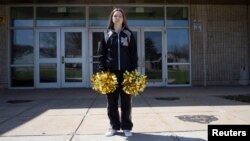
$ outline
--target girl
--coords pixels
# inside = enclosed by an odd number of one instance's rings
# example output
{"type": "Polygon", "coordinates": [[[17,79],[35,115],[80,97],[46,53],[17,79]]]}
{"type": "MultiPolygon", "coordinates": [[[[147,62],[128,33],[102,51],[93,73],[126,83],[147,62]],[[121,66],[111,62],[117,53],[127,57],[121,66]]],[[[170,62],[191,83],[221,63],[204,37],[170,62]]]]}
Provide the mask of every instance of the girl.
{"type": "Polygon", "coordinates": [[[116,8],[111,12],[109,21],[108,28],[104,33],[104,37],[98,50],[99,60],[99,68],[98,66],[99,71],[109,71],[115,74],[118,80],[118,88],[112,93],[107,94],[107,99],[108,103],[107,108],[108,116],[110,121],[111,129],[104,135],[109,136],[113,136],[118,130],[122,129],[125,136],[132,136],[132,132],[131,132],[133,125],[131,118],[132,103],[131,95],[125,93],[122,89],[123,74],[126,70],[129,71],[135,70],[137,67],[137,59],[138,61],[137,52],[137,48],[135,39],[132,32],[128,27],[124,11],[120,8],[116,8]],[[121,113],[120,115],[118,109],[119,97],[121,101],[121,113]]]}

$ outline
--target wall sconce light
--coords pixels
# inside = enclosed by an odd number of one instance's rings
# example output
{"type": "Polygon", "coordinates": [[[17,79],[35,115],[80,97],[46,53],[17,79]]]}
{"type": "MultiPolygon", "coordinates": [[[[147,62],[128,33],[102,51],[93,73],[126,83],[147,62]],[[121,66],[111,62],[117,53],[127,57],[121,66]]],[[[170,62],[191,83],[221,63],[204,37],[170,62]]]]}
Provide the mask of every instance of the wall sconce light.
{"type": "Polygon", "coordinates": [[[201,22],[200,20],[196,20],[196,18],[193,22],[193,30],[197,32],[201,32],[202,31],[202,27],[201,22]]]}

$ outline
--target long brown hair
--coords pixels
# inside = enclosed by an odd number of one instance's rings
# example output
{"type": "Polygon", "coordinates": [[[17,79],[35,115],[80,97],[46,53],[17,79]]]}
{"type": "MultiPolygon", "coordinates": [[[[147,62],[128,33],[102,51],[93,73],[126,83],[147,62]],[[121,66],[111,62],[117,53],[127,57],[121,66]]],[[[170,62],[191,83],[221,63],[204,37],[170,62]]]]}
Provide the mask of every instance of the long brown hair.
{"type": "Polygon", "coordinates": [[[120,8],[116,8],[110,13],[109,20],[108,29],[110,29],[114,28],[114,24],[112,20],[113,15],[116,11],[120,11],[121,12],[123,17],[123,21],[122,26],[128,28],[128,26],[126,16],[124,10],[120,8]]]}

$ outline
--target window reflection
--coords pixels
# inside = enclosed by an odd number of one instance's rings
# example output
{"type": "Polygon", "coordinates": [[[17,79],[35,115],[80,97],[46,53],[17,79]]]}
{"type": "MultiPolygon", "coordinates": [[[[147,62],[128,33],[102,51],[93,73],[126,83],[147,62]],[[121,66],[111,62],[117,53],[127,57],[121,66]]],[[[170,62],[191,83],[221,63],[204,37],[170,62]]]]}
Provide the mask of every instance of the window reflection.
{"type": "Polygon", "coordinates": [[[168,58],[168,62],[177,62],[181,63],[185,62],[189,62],[189,34],[188,29],[168,29],[167,32],[167,38],[168,38],[167,42],[168,58]]]}
{"type": "Polygon", "coordinates": [[[145,35],[145,66],[147,78],[151,81],[162,81],[162,37],[161,32],[145,32],[144,37],[145,35]]]}
{"type": "Polygon", "coordinates": [[[43,83],[48,83],[57,82],[57,64],[40,64],[39,69],[40,67],[39,71],[40,69],[40,82],[43,83]]]}
{"type": "Polygon", "coordinates": [[[34,55],[33,51],[34,47],[33,42],[33,30],[12,30],[11,35],[11,64],[33,64],[33,60],[34,55]]]}
{"type": "Polygon", "coordinates": [[[65,82],[82,82],[82,64],[78,63],[66,63],[65,66],[65,82]]]}
{"type": "Polygon", "coordinates": [[[14,67],[12,68],[11,69],[11,86],[14,87],[33,87],[34,85],[34,75],[33,77],[34,71],[32,67],[14,67]]]}
{"type": "Polygon", "coordinates": [[[169,65],[167,69],[168,69],[168,84],[190,84],[189,73],[189,66],[187,65],[169,65]]]}
{"type": "Polygon", "coordinates": [[[104,36],[103,32],[93,32],[92,35],[93,40],[92,41],[93,49],[92,51],[93,55],[93,59],[92,57],[93,61],[93,73],[96,73],[98,70],[97,71],[99,62],[99,57],[97,53],[98,49],[99,48],[101,44],[101,40],[103,39],[103,34],[104,36]]]}
{"type": "Polygon", "coordinates": [[[39,35],[39,49],[40,49],[39,53],[40,53],[39,57],[42,58],[56,58],[57,42],[56,36],[56,32],[40,32],[39,35]]]}
{"type": "Polygon", "coordinates": [[[65,57],[68,58],[78,58],[82,56],[81,53],[82,55],[82,33],[80,32],[66,32],[65,35],[65,57]]]}

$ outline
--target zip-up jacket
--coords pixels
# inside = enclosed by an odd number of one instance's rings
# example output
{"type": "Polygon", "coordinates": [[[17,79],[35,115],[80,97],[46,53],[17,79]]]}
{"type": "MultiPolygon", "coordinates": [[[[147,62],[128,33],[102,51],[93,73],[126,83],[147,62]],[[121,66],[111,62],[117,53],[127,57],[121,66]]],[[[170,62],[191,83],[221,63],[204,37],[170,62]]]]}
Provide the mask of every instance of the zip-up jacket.
{"type": "Polygon", "coordinates": [[[98,69],[99,71],[116,70],[121,70],[125,71],[126,70],[131,71],[136,69],[137,67],[138,56],[137,55],[137,45],[134,37],[132,31],[127,28],[123,28],[120,32],[121,33],[116,33],[114,30],[110,29],[104,31],[104,37],[102,40],[101,44],[98,49],[99,62],[98,69]]]}

